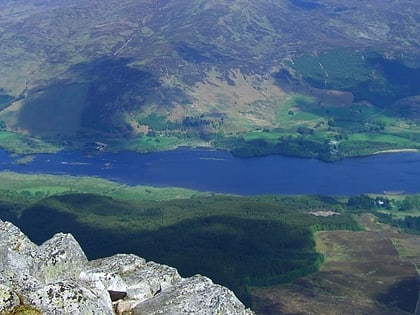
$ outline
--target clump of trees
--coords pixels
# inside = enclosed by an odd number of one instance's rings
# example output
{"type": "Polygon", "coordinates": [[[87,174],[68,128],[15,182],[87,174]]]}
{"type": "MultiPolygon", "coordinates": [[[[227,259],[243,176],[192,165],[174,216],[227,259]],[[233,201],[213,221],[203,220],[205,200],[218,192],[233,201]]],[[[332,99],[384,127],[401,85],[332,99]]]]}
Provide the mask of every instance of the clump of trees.
{"type": "MultiPolygon", "coordinates": [[[[232,154],[239,157],[246,157],[263,156],[272,154],[276,154],[292,156],[309,157],[315,157],[322,160],[330,161],[339,158],[337,155],[332,155],[328,142],[316,140],[308,138],[303,134],[302,134],[297,137],[288,136],[279,138],[276,142],[267,141],[263,139],[257,139],[249,141],[239,138],[233,140],[229,143],[229,147],[233,147],[232,154]]],[[[309,133],[313,132],[302,128],[301,133],[309,133]]]]}
{"type": "Polygon", "coordinates": [[[359,212],[359,213],[371,211],[381,209],[385,209],[389,210],[392,209],[392,201],[385,197],[379,197],[372,198],[364,194],[353,196],[349,197],[347,204],[347,210],[353,213],[359,212]]]}
{"type": "Polygon", "coordinates": [[[407,216],[403,218],[397,219],[392,215],[388,213],[377,212],[375,214],[379,221],[382,223],[388,224],[409,233],[420,234],[420,216],[407,216]]]}

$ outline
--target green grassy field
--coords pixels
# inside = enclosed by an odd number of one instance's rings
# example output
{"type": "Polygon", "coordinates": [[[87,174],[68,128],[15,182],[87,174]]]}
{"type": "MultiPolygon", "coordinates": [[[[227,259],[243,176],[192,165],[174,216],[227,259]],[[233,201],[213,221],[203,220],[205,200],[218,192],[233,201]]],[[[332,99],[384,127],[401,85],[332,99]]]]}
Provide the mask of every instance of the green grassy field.
{"type": "Polygon", "coordinates": [[[420,140],[418,128],[405,120],[394,116],[392,112],[378,107],[355,103],[344,106],[323,106],[314,104],[312,98],[302,95],[296,95],[287,99],[278,107],[276,119],[278,124],[276,128],[252,131],[225,141],[227,149],[233,149],[233,153],[239,156],[252,156],[274,154],[282,154],[298,156],[313,157],[326,160],[336,160],[350,156],[368,155],[381,151],[401,149],[420,149],[420,140]]]}
{"type": "Polygon", "coordinates": [[[88,177],[81,177],[59,176],[39,174],[37,175],[28,175],[9,172],[0,172],[1,190],[8,190],[19,193],[30,192],[29,196],[32,196],[35,200],[59,193],[91,193],[113,197],[124,200],[164,200],[182,198],[187,198],[195,196],[208,196],[209,194],[181,188],[159,188],[144,186],[130,186],[116,183],[98,178],[88,177]]]}
{"type": "Polygon", "coordinates": [[[138,152],[150,152],[168,150],[173,149],[179,146],[183,142],[178,138],[174,137],[162,136],[141,136],[130,145],[130,149],[134,150],[138,152]]]}
{"type": "Polygon", "coordinates": [[[62,148],[54,144],[49,143],[37,138],[30,137],[20,134],[14,132],[2,131],[0,129],[0,147],[5,150],[12,153],[19,154],[43,153],[52,153],[56,152],[62,148]]]}

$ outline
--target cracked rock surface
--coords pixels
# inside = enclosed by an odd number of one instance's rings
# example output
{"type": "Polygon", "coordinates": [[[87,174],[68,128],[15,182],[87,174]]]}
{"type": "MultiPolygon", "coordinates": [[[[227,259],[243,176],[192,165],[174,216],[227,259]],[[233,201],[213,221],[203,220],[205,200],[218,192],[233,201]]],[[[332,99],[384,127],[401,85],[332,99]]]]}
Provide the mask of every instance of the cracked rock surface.
{"type": "Polygon", "coordinates": [[[149,261],[135,255],[119,254],[110,257],[89,261],[78,243],[71,234],[58,233],[39,246],[33,243],[14,225],[0,220],[0,312],[9,311],[21,303],[32,305],[45,315],[68,314],[99,314],[103,315],[122,314],[128,310],[133,314],[226,314],[254,314],[251,310],[245,308],[232,292],[226,288],[215,284],[208,278],[198,275],[183,279],[175,268],[149,261]]]}

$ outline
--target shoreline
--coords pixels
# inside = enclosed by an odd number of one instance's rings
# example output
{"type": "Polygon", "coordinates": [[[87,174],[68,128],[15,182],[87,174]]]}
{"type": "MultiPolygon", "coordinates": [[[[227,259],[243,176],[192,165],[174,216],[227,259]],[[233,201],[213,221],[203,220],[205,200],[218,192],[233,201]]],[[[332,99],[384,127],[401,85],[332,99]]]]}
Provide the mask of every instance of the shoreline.
{"type": "Polygon", "coordinates": [[[387,150],[379,151],[372,153],[375,155],[379,154],[394,153],[411,152],[419,152],[419,150],[417,149],[391,149],[387,150]]]}
{"type": "MultiPolygon", "coordinates": [[[[256,158],[264,156],[277,156],[297,158],[312,158],[307,156],[282,154],[276,153],[270,153],[259,155],[260,154],[253,155],[253,154],[241,156],[236,155],[231,148],[222,148],[211,146],[194,146],[180,145],[178,146],[165,148],[161,148],[157,150],[148,150],[143,152],[135,149],[136,148],[124,148],[121,150],[91,150],[92,154],[105,152],[110,153],[118,153],[126,151],[142,154],[150,154],[162,152],[167,152],[181,150],[189,150],[193,151],[197,150],[218,151],[222,151],[230,153],[233,156],[237,158],[256,158]]],[[[374,156],[381,154],[404,153],[420,153],[420,149],[410,148],[406,148],[404,149],[392,149],[376,151],[366,154],[344,156],[337,159],[323,159],[319,157],[312,157],[315,159],[326,162],[333,162],[349,158],[374,156]]],[[[0,146],[0,152],[2,151],[11,156],[21,156],[21,160],[29,156],[33,157],[40,154],[55,154],[64,151],[82,151],[83,148],[64,149],[56,151],[40,151],[34,150],[24,153],[18,153],[8,150],[4,147],[0,146]]]]}

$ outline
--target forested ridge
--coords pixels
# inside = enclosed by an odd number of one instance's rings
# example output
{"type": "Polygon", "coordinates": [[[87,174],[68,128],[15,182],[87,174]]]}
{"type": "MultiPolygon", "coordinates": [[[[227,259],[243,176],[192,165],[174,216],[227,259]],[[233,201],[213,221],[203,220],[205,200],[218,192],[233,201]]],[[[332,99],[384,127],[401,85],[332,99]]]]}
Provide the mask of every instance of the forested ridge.
{"type": "Polygon", "coordinates": [[[71,232],[78,240],[90,259],[121,253],[134,253],[151,260],[177,267],[181,274],[187,276],[198,273],[208,275],[216,282],[233,289],[242,300],[250,304],[249,289],[253,286],[263,286],[284,283],[318,270],[323,261],[323,256],[316,252],[313,232],[322,230],[345,229],[356,230],[361,229],[350,214],[345,213],[343,205],[333,198],[317,196],[307,197],[268,196],[240,197],[219,195],[203,197],[157,201],[135,200],[122,200],[102,195],[82,193],[70,193],[48,196],[27,191],[16,192],[1,190],[0,218],[9,220],[16,224],[35,242],[41,243],[57,232],[71,232]],[[310,213],[325,210],[331,211],[336,214],[324,218],[310,213]]]}
{"type": "MultiPolygon", "coordinates": [[[[133,253],[148,259],[176,267],[182,275],[189,276],[198,273],[209,276],[216,282],[231,288],[248,305],[252,304],[250,291],[253,287],[274,285],[287,282],[318,271],[324,260],[323,255],[315,250],[314,232],[330,230],[361,230],[353,216],[368,212],[375,214],[380,221],[399,227],[405,231],[418,233],[420,220],[417,211],[420,199],[418,195],[397,196],[387,195],[360,195],[347,197],[270,195],[246,197],[226,195],[198,194],[176,198],[169,194],[166,198],[156,190],[147,187],[142,194],[140,188],[134,188],[133,192],[118,190],[110,184],[96,183],[97,188],[107,188],[100,193],[83,193],[82,185],[77,186],[70,180],[65,180],[66,185],[80,188],[73,191],[55,192],[45,189],[0,189],[0,219],[10,221],[19,226],[35,243],[41,243],[57,232],[70,232],[76,237],[90,259],[108,256],[118,253],[133,253]],[[160,196],[161,200],[154,200],[152,195],[160,196]]],[[[17,188],[29,184],[15,184],[17,188]]]]}

